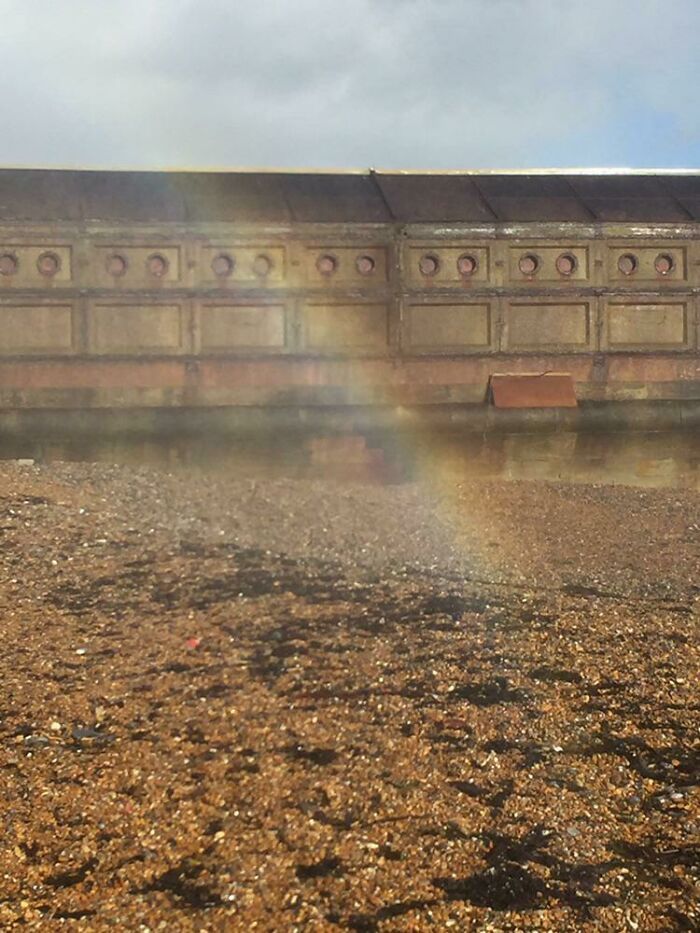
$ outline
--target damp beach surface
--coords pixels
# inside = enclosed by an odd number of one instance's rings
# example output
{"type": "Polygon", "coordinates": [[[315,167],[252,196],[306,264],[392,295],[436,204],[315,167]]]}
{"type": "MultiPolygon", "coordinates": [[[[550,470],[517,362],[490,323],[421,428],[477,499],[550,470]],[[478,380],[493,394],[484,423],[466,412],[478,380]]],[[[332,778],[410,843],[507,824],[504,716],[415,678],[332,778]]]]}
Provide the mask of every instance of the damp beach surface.
{"type": "Polygon", "coordinates": [[[697,930],[700,859],[699,729],[700,497],[696,491],[535,481],[501,482],[432,475],[399,486],[312,479],[247,479],[218,473],[85,464],[4,464],[0,465],[0,600],[2,611],[0,722],[0,925],[3,929],[296,930],[697,930]]]}

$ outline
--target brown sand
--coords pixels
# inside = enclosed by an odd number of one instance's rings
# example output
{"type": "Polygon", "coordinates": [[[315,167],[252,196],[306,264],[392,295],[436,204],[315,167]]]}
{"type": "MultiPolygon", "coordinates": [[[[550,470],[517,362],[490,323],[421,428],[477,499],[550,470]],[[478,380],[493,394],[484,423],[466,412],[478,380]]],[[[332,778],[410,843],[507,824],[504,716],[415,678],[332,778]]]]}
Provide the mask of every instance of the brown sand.
{"type": "Polygon", "coordinates": [[[311,481],[243,481],[217,476],[86,465],[4,466],[0,470],[2,651],[0,655],[0,817],[4,829],[0,865],[0,925],[3,929],[264,930],[697,930],[700,845],[699,732],[700,498],[696,493],[533,483],[363,487],[311,481]]]}

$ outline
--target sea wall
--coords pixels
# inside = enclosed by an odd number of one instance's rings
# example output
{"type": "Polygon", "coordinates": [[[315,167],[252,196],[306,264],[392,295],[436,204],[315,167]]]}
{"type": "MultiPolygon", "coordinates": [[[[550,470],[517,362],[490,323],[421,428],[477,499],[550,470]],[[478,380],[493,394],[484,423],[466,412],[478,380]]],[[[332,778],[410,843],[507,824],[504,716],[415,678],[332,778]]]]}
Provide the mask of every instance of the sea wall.
{"type": "MultiPolygon", "coordinates": [[[[85,193],[93,190],[80,172],[60,175],[61,200],[53,204],[46,172],[33,177],[47,187],[44,206],[36,191],[0,175],[0,356],[0,408],[6,410],[346,406],[438,406],[483,405],[492,373],[570,372],[581,402],[700,400],[700,226],[687,211],[672,220],[612,222],[592,218],[556,221],[552,198],[537,212],[547,220],[410,221],[417,213],[390,205],[391,185],[378,188],[388,208],[363,207],[359,193],[328,195],[330,219],[309,221],[299,208],[294,216],[261,211],[262,194],[229,219],[214,199],[211,209],[176,211],[176,195],[163,193],[157,209],[139,209],[140,202],[95,172],[113,198],[96,209],[85,193]],[[82,188],[71,191],[68,176],[79,175],[82,188]]],[[[311,217],[321,216],[326,202],[318,191],[311,217]]],[[[231,203],[246,204],[239,192],[231,203]]]]}

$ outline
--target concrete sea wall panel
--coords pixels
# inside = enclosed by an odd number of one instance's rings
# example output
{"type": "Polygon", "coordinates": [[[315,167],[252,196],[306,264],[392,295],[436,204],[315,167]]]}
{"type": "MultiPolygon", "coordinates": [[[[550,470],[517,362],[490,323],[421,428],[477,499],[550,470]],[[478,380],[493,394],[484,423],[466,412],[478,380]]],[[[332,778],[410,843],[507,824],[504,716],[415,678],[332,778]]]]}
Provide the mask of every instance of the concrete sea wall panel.
{"type": "Polygon", "coordinates": [[[569,371],[580,399],[700,398],[699,320],[700,282],[700,173],[662,181],[587,177],[429,175],[236,173],[19,173],[0,170],[0,363],[4,404],[22,406],[324,404],[457,404],[482,402],[491,372],[569,371]]]}
{"type": "Polygon", "coordinates": [[[663,288],[687,281],[688,277],[688,248],[683,245],[661,241],[651,247],[641,246],[633,241],[607,246],[607,281],[620,286],[638,287],[638,282],[653,283],[658,287],[663,288]]]}
{"type": "Polygon", "coordinates": [[[50,241],[42,244],[30,243],[19,244],[11,242],[0,242],[0,290],[11,290],[20,288],[45,289],[67,286],[73,279],[72,267],[72,251],[69,245],[57,245],[50,241]]]}
{"type": "Polygon", "coordinates": [[[337,244],[326,245],[308,246],[304,251],[303,260],[304,278],[309,287],[334,288],[352,286],[365,288],[385,284],[387,280],[387,255],[384,247],[372,245],[341,246],[337,244]]]}
{"type": "Polygon", "coordinates": [[[309,350],[344,352],[355,352],[360,351],[379,352],[387,350],[389,343],[389,310],[386,304],[360,304],[308,303],[304,308],[305,344],[309,350]]]}
{"type": "Polygon", "coordinates": [[[11,355],[26,355],[65,354],[73,351],[73,308],[71,304],[0,304],[0,353],[11,355]]]}
{"type": "Polygon", "coordinates": [[[116,239],[108,244],[93,246],[89,269],[91,284],[96,287],[125,289],[164,288],[178,287],[181,283],[181,248],[176,245],[164,245],[157,241],[147,245],[127,245],[116,239]]]}
{"type": "Polygon", "coordinates": [[[429,288],[465,286],[488,283],[492,272],[490,247],[475,243],[466,240],[461,244],[433,242],[426,242],[421,245],[411,245],[407,248],[404,261],[407,284],[413,288],[429,288]]]}
{"type": "Polygon", "coordinates": [[[608,302],[605,311],[605,346],[609,349],[670,350],[668,349],[682,350],[688,348],[692,338],[689,323],[689,307],[687,301],[635,303],[627,302],[608,302]]]}
{"type": "Polygon", "coordinates": [[[508,248],[508,278],[510,283],[527,284],[534,281],[552,283],[585,283],[590,277],[589,249],[585,246],[565,244],[551,246],[540,243],[525,242],[508,248]]]}
{"type": "Polygon", "coordinates": [[[405,309],[406,343],[407,348],[416,352],[448,352],[452,353],[485,352],[492,349],[493,332],[491,307],[489,303],[432,303],[430,304],[411,304],[405,309]]]}
{"type": "Polygon", "coordinates": [[[88,320],[91,350],[99,354],[138,354],[161,353],[166,355],[182,352],[185,329],[183,319],[183,307],[178,304],[151,304],[97,303],[90,308],[88,320]]]}
{"type": "Polygon", "coordinates": [[[240,350],[278,350],[284,348],[286,343],[285,310],[284,305],[261,305],[203,304],[200,313],[200,347],[203,353],[211,352],[218,353],[240,350]]]}
{"type": "Polygon", "coordinates": [[[202,284],[224,288],[244,284],[263,289],[282,286],[287,277],[286,251],[283,246],[263,242],[251,244],[234,243],[223,241],[201,246],[196,267],[196,281],[202,284]]]}
{"type": "Polygon", "coordinates": [[[591,319],[592,307],[590,302],[512,302],[507,305],[504,333],[504,349],[511,351],[540,351],[544,349],[564,349],[584,352],[593,349],[595,334],[591,319]]]}

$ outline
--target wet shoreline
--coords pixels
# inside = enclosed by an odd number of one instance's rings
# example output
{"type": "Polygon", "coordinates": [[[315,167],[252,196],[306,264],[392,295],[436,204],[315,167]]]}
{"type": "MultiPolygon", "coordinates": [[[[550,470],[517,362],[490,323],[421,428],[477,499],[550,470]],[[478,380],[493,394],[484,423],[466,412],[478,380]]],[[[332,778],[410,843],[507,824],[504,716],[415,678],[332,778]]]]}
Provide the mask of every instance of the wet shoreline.
{"type": "Polygon", "coordinates": [[[655,488],[679,487],[700,490],[700,432],[689,430],[652,432],[587,433],[567,432],[473,434],[462,431],[374,431],[346,433],[306,431],[250,434],[202,433],[170,435],[143,434],[70,433],[59,435],[6,435],[0,438],[0,461],[32,461],[38,464],[91,462],[176,470],[193,469],[245,479],[320,479],[345,483],[404,484],[436,477],[454,483],[463,480],[536,480],[627,485],[655,488]]]}

